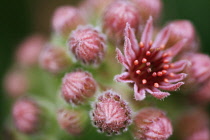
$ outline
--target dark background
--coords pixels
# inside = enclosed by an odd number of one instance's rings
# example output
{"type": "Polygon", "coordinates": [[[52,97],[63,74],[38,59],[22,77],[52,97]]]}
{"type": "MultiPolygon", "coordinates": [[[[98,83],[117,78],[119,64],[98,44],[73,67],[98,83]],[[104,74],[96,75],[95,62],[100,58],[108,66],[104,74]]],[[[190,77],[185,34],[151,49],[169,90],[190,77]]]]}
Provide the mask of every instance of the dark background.
{"type": "MultiPolygon", "coordinates": [[[[18,43],[28,35],[35,32],[41,33],[46,35],[50,34],[51,26],[50,27],[51,16],[56,6],[67,4],[73,4],[78,2],[80,0],[17,0],[0,0],[0,75],[1,83],[5,73],[11,64],[13,59],[13,55],[18,43]]],[[[163,0],[164,3],[163,18],[162,22],[163,24],[170,20],[177,19],[187,19],[192,21],[196,28],[201,40],[201,46],[204,53],[210,54],[210,35],[209,37],[210,29],[210,0],[163,0]]],[[[1,87],[0,94],[0,125],[2,129],[2,125],[5,118],[10,111],[10,104],[9,99],[1,87]]]]}

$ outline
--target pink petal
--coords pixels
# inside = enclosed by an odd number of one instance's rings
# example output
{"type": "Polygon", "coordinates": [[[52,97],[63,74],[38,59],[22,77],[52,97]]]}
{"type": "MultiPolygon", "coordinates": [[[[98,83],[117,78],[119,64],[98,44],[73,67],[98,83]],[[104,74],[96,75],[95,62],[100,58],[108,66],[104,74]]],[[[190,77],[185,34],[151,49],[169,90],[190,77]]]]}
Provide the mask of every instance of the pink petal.
{"type": "Polygon", "coordinates": [[[169,38],[170,34],[170,29],[168,26],[166,27],[160,31],[160,32],[157,36],[155,40],[153,46],[152,44],[152,49],[158,48],[162,45],[165,45],[167,42],[169,38]]]}
{"type": "Polygon", "coordinates": [[[174,45],[168,49],[167,48],[166,52],[170,52],[172,55],[171,59],[172,58],[174,57],[172,56],[176,56],[182,49],[186,43],[187,41],[187,39],[184,39],[178,42],[174,45]]]}
{"type": "Polygon", "coordinates": [[[181,60],[176,62],[175,61],[173,68],[171,68],[167,71],[170,72],[174,72],[174,73],[183,71],[188,64],[189,66],[189,61],[185,60],[181,60]]]}
{"type": "Polygon", "coordinates": [[[125,72],[119,75],[117,75],[113,78],[118,82],[128,83],[132,83],[135,81],[131,80],[130,80],[129,76],[130,78],[130,76],[128,72],[125,72]]]}
{"type": "Polygon", "coordinates": [[[175,84],[171,84],[163,86],[162,85],[158,87],[161,89],[171,91],[176,91],[180,86],[184,84],[184,82],[179,82],[175,84]]]}
{"type": "Polygon", "coordinates": [[[122,64],[123,64],[123,65],[127,70],[129,67],[126,60],[125,59],[125,58],[121,52],[118,48],[116,48],[117,56],[118,61],[122,64]]]}
{"type": "Polygon", "coordinates": [[[159,99],[163,99],[171,94],[167,92],[163,92],[156,88],[155,88],[151,90],[150,89],[146,89],[146,91],[156,98],[159,99]]]}
{"type": "Polygon", "coordinates": [[[174,75],[175,76],[170,79],[169,80],[170,83],[173,83],[178,82],[184,79],[185,77],[186,79],[187,74],[183,73],[178,74],[174,75]]]}
{"type": "Polygon", "coordinates": [[[131,42],[131,46],[133,50],[135,53],[139,52],[140,48],[139,47],[138,42],[135,36],[134,30],[131,28],[129,23],[126,23],[125,33],[125,37],[129,38],[130,42],[131,42]]]}
{"type": "Polygon", "coordinates": [[[142,34],[141,41],[141,43],[142,41],[145,46],[145,48],[147,48],[148,50],[149,43],[151,40],[153,32],[153,20],[151,16],[150,16],[148,20],[147,21],[146,25],[142,34]]]}
{"type": "Polygon", "coordinates": [[[145,93],[145,89],[140,89],[139,91],[139,87],[135,84],[134,85],[134,94],[135,100],[140,100],[138,101],[144,100],[146,96],[145,93]]]}
{"type": "Polygon", "coordinates": [[[136,57],[136,55],[132,49],[130,40],[126,37],[125,38],[124,49],[125,59],[126,59],[128,64],[131,66],[133,62],[136,57]]]}

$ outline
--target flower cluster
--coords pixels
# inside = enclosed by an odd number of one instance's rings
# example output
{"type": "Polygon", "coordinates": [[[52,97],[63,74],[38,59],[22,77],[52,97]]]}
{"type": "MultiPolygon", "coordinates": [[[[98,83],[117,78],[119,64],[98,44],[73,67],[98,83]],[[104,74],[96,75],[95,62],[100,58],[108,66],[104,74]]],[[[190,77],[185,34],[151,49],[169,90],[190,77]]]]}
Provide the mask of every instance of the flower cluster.
{"type": "Polygon", "coordinates": [[[5,123],[7,130],[18,139],[26,139],[31,137],[39,139],[67,139],[77,137],[76,139],[105,139],[121,139],[156,140],[178,139],[187,140],[210,140],[209,119],[206,114],[205,109],[210,102],[210,57],[198,51],[200,46],[195,28],[189,20],[179,20],[171,21],[161,28],[155,24],[161,15],[163,4],[161,0],[85,0],[77,6],[62,6],[56,9],[52,17],[52,34],[47,39],[39,35],[32,35],[22,42],[17,50],[14,64],[5,77],[4,88],[13,103],[12,120],[8,119],[5,123]],[[148,93],[153,97],[146,97],[148,93]],[[96,132],[105,133],[105,136],[96,132]],[[187,112],[190,108],[193,112],[187,112]],[[118,136],[112,138],[113,134],[118,136]]]}

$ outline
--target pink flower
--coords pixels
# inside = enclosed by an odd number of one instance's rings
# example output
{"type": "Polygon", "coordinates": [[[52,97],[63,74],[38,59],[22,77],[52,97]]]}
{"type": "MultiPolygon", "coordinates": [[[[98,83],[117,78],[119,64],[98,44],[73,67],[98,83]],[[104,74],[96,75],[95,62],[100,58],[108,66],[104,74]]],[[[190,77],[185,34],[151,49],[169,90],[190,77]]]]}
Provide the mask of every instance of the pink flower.
{"type": "Polygon", "coordinates": [[[98,101],[94,104],[94,108],[91,115],[92,115],[92,119],[94,123],[95,126],[99,128],[100,132],[104,132],[108,134],[108,135],[113,134],[120,134],[121,131],[126,131],[128,126],[131,122],[131,111],[127,103],[123,100],[121,98],[118,94],[110,90],[106,91],[102,94],[102,95],[98,97],[98,101]]]}
{"type": "Polygon", "coordinates": [[[151,16],[146,25],[141,38],[141,42],[138,44],[136,39],[134,33],[129,24],[126,25],[125,32],[124,55],[121,52],[117,47],[117,58],[121,64],[125,67],[125,71],[122,74],[115,76],[116,81],[121,82],[128,83],[134,87],[135,97],[136,100],[143,100],[145,97],[145,93],[147,92],[159,99],[162,99],[171,94],[167,93],[160,90],[173,91],[178,89],[185,82],[178,82],[185,78],[187,74],[180,73],[184,68],[187,63],[187,60],[181,60],[173,63],[173,58],[182,48],[186,41],[187,40],[182,40],[177,43],[173,46],[168,49],[165,49],[165,45],[167,42],[170,34],[169,32],[169,28],[167,27],[161,30],[159,34],[158,34],[154,43],[151,41],[153,33],[152,17],[151,16]]]}
{"type": "Polygon", "coordinates": [[[144,108],[135,116],[134,121],[134,126],[135,124],[134,131],[134,135],[136,139],[141,140],[167,140],[170,135],[172,135],[173,130],[171,122],[165,114],[164,112],[155,108],[144,108]]]}

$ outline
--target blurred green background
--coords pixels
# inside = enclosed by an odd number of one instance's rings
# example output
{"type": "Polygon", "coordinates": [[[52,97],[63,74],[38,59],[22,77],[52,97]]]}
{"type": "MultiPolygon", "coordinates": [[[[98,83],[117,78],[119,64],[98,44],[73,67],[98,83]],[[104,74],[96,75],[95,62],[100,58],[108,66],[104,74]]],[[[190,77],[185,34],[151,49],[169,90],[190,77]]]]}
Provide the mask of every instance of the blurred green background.
{"type": "MultiPolygon", "coordinates": [[[[18,44],[22,39],[28,35],[35,32],[41,33],[47,36],[50,34],[51,26],[50,22],[52,14],[55,8],[60,5],[69,4],[76,4],[80,0],[12,0],[0,0],[0,75],[1,83],[5,73],[12,63],[14,51],[15,51],[18,44]]],[[[179,19],[187,19],[192,21],[196,28],[201,40],[201,46],[204,53],[210,54],[210,35],[209,37],[210,29],[210,0],[163,0],[164,4],[163,16],[161,21],[164,25],[168,20],[179,19]]],[[[2,87],[0,93],[0,125],[3,129],[3,123],[5,118],[10,111],[10,104],[9,99],[4,92],[2,87]]]]}

